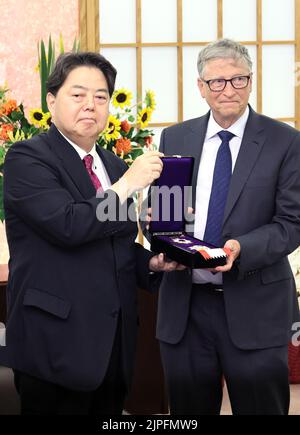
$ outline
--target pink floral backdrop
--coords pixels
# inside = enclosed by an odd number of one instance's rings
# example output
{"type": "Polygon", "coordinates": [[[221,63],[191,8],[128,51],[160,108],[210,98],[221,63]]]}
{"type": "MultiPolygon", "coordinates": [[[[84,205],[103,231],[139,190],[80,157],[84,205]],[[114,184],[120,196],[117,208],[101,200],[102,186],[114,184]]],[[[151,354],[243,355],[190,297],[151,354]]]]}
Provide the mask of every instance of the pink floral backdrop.
{"type": "Polygon", "coordinates": [[[19,102],[23,102],[26,109],[34,107],[40,107],[40,90],[39,73],[35,70],[38,62],[37,49],[37,43],[40,38],[47,42],[50,34],[55,42],[58,51],[59,35],[62,34],[66,51],[72,48],[74,37],[78,35],[78,0],[0,0],[1,31],[0,36],[0,86],[7,82],[8,87],[11,89],[13,97],[19,102]]]}
{"type": "MultiPolygon", "coordinates": [[[[72,49],[74,37],[78,35],[79,22],[78,17],[78,0],[0,0],[1,31],[0,36],[0,87],[6,82],[17,102],[23,102],[26,109],[40,107],[40,88],[39,73],[35,70],[38,62],[37,43],[41,38],[47,42],[50,34],[55,42],[58,54],[59,35],[62,34],[66,50],[72,49]]],[[[0,222],[0,265],[6,263],[8,259],[8,249],[5,239],[4,225],[0,222]]]]}

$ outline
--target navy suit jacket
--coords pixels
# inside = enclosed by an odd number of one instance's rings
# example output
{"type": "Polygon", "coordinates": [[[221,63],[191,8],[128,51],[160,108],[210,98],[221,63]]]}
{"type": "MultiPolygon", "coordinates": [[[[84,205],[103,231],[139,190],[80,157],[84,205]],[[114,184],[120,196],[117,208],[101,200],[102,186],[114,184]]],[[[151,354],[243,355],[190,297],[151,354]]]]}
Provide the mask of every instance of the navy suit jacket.
{"type": "MultiPolygon", "coordinates": [[[[122,221],[97,221],[96,216],[97,207],[108,195],[96,198],[94,187],[78,154],[53,125],[47,133],[13,145],[7,155],[4,170],[4,195],[7,235],[10,252],[9,275],[7,290],[8,314],[6,342],[6,348],[0,348],[0,362],[30,375],[73,389],[86,391],[96,389],[103,380],[109,362],[120,310],[122,314],[122,346],[124,370],[127,383],[131,380],[137,331],[136,286],[147,287],[148,265],[152,254],[136,243],[137,227],[136,222],[122,221]]],[[[121,159],[102,149],[97,149],[113,185],[128,168],[121,159]]],[[[109,189],[117,207],[119,203],[117,195],[109,189]]]]}
{"type": "MultiPolygon", "coordinates": [[[[239,153],[231,180],[223,224],[223,242],[229,239],[239,240],[241,247],[241,254],[239,260],[231,271],[223,274],[225,307],[231,339],[239,349],[256,349],[284,345],[290,338],[292,322],[298,321],[299,312],[293,275],[286,256],[300,245],[300,133],[287,125],[255,113],[251,108],[239,153]]],[[[192,284],[192,270],[164,274],[160,289],[157,335],[160,340],[173,344],[178,343],[183,336],[187,325],[192,284]]],[[[195,158],[194,172],[192,181],[194,204],[199,165],[209,117],[210,114],[172,126],[162,132],[160,150],[167,155],[189,155],[195,158]]]]}

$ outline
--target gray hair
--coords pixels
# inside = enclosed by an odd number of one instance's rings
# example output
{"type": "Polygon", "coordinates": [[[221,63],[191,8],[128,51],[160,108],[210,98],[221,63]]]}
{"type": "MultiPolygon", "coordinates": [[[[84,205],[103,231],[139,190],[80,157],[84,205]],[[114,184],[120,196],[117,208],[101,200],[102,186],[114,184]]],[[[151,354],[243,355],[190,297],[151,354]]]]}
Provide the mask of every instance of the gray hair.
{"type": "Polygon", "coordinates": [[[213,59],[228,58],[244,61],[248,67],[250,73],[252,70],[252,62],[248,51],[246,47],[235,41],[228,39],[223,39],[215,41],[209,44],[201,50],[198,56],[197,65],[199,76],[201,78],[203,78],[203,74],[204,68],[207,62],[213,59]]]}

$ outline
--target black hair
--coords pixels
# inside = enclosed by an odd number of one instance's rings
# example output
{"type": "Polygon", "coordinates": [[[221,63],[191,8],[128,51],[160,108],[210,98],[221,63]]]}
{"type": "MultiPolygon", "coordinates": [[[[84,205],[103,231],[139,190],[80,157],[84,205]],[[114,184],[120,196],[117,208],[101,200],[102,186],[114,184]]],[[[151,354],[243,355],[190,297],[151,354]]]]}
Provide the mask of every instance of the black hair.
{"type": "Polygon", "coordinates": [[[49,92],[55,96],[64,83],[71,71],[76,68],[82,66],[94,67],[100,70],[106,78],[110,98],[112,95],[114,90],[117,71],[109,61],[105,57],[98,53],[94,52],[70,52],[62,54],[58,57],[53,71],[48,78],[46,85],[47,92],[49,92]]]}

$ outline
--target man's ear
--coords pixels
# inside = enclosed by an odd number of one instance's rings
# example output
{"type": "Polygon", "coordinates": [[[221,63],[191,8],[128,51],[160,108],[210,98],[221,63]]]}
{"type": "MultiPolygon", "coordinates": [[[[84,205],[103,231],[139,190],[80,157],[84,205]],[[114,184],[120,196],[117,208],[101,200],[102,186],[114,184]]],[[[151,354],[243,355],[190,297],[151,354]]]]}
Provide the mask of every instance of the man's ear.
{"type": "Polygon", "coordinates": [[[205,98],[205,90],[204,88],[205,84],[199,77],[197,80],[197,84],[200,91],[201,96],[204,98],[205,98]]]}
{"type": "Polygon", "coordinates": [[[249,83],[250,89],[250,94],[252,92],[253,84],[253,73],[251,73],[250,76],[250,85],[249,83]]]}
{"type": "Polygon", "coordinates": [[[55,103],[56,98],[52,93],[48,92],[46,98],[48,108],[52,116],[54,115],[54,111],[55,103]]]}

